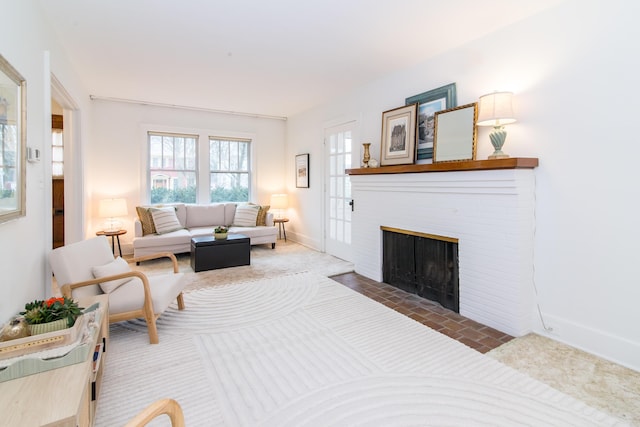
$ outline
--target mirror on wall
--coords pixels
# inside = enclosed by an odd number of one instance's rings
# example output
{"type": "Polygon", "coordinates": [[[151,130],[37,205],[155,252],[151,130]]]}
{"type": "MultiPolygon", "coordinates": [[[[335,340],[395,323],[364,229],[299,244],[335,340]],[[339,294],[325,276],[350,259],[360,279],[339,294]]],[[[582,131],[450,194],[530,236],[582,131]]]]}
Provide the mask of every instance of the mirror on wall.
{"type": "Polygon", "coordinates": [[[476,154],[476,135],[477,103],[472,103],[441,111],[435,113],[434,154],[434,162],[445,162],[456,161],[475,160],[476,154]]]}
{"type": "Polygon", "coordinates": [[[25,198],[25,163],[26,141],[26,81],[6,59],[0,55],[0,222],[5,222],[26,215],[25,198]]]}

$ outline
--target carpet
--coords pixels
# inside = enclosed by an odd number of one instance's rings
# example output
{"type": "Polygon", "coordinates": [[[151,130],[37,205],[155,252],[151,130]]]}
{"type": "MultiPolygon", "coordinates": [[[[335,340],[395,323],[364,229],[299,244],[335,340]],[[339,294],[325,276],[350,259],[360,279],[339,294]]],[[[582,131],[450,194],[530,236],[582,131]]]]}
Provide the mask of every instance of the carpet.
{"type": "MultiPolygon", "coordinates": [[[[172,306],[158,321],[160,344],[149,345],[145,324],[140,321],[122,322],[111,326],[111,342],[97,411],[96,426],[122,425],[150,402],[163,397],[172,397],[182,405],[188,426],[286,426],[403,425],[570,426],[627,425],[575,399],[473,350],[318,273],[302,272],[247,282],[206,287],[185,294],[186,309],[181,312],[172,306]]],[[[160,420],[152,425],[169,425],[160,420]]]]}
{"type": "Polygon", "coordinates": [[[534,334],[529,334],[513,340],[487,353],[487,355],[556,389],[574,397],[609,414],[614,414],[635,426],[640,426],[640,372],[635,371],[546,337],[534,334]]]}
{"type": "MultiPolygon", "coordinates": [[[[255,245],[251,247],[251,265],[213,270],[194,273],[190,265],[190,254],[177,255],[180,271],[186,273],[186,292],[222,283],[227,284],[245,282],[307,271],[329,276],[346,273],[354,271],[354,264],[321,252],[316,251],[296,243],[278,241],[274,250],[270,245],[255,245]]],[[[166,258],[142,263],[137,269],[152,274],[160,271],[165,272],[171,267],[169,262],[166,258]]]]}

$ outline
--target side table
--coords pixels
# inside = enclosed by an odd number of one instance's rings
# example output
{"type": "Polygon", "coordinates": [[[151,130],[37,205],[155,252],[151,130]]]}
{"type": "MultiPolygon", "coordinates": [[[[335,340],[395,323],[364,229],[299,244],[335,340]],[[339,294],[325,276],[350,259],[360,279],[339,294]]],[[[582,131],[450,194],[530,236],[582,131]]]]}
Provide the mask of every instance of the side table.
{"type": "Polygon", "coordinates": [[[285,243],[287,240],[286,236],[285,223],[290,221],[289,220],[288,218],[276,218],[273,220],[274,224],[278,224],[278,239],[281,239],[281,230],[284,237],[285,243]]]}
{"type": "Polygon", "coordinates": [[[119,230],[115,231],[100,231],[96,232],[96,235],[99,236],[103,235],[109,237],[110,235],[112,242],[112,251],[115,256],[115,249],[114,238],[117,240],[120,257],[122,257],[122,255],[120,243],[119,236],[126,234],[128,232],[125,230],[119,230]]]}

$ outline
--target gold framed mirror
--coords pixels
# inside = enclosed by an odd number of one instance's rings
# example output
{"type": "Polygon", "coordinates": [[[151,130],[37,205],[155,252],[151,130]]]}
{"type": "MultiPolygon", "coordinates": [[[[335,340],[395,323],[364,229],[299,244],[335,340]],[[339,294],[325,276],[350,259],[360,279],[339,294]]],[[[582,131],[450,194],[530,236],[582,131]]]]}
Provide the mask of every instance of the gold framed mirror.
{"type": "Polygon", "coordinates": [[[26,82],[20,73],[0,54],[0,204],[0,223],[20,217],[26,214],[26,88],[26,82]]]}
{"type": "Polygon", "coordinates": [[[476,156],[476,144],[477,130],[476,126],[477,112],[477,103],[472,103],[441,111],[435,113],[434,154],[434,162],[446,162],[475,160],[476,156]]]}

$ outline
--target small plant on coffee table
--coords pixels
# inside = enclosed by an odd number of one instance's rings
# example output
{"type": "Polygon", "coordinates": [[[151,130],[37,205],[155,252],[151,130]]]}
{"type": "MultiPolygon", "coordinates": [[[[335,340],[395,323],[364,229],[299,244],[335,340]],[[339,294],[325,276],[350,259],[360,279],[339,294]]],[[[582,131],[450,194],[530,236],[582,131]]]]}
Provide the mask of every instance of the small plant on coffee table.
{"type": "Polygon", "coordinates": [[[225,239],[227,238],[228,228],[224,226],[216,226],[214,230],[214,235],[216,239],[225,239]]]}

